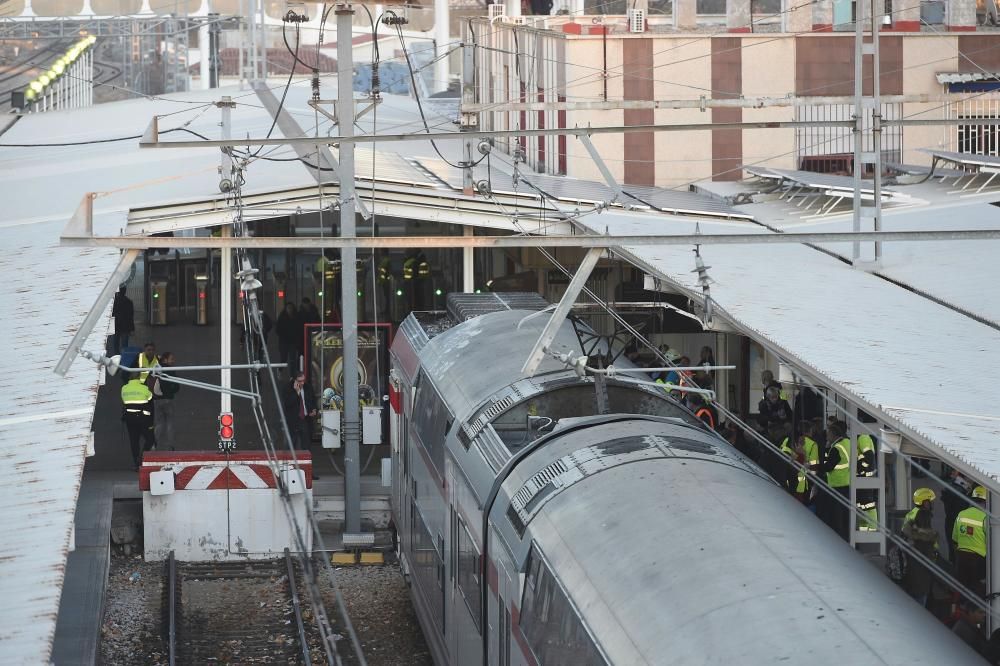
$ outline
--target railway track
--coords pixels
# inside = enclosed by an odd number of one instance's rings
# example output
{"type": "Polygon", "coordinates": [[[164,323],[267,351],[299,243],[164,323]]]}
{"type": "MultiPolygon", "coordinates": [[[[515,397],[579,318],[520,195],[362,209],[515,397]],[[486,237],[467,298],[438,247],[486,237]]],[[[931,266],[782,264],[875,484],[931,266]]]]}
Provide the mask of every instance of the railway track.
{"type": "Polygon", "coordinates": [[[299,593],[304,584],[298,567],[286,548],[284,559],[246,562],[177,563],[171,553],[166,565],[164,604],[164,628],[170,665],[219,663],[240,664],[311,664],[309,636],[313,633],[304,620],[299,593]]]}

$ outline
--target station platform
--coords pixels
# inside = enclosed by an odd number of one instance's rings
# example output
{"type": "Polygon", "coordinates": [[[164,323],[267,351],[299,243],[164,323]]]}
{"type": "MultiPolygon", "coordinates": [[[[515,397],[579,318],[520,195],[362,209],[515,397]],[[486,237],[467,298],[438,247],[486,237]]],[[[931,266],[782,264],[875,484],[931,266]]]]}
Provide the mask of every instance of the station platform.
{"type": "MultiPolygon", "coordinates": [[[[173,352],[177,365],[210,365],[219,363],[220,329],[219,325],[199,326],[188,323],[177,323],[164,326],[149,326],[138,321],[142,317],[140,303],[136,302],[136,331],[128,342],[132,346],[141,346],[147,342],[154,342],[158,353],[173,352]]],[[[132,463],[127,434],[121,418],[120,377],[109,377],[99,390],[94,419],[95,455],[87,459],[85,471],[132,471],[132,463]]],[[[220,394],[182,385],[174,401],[174,449],[180,451],[217,451],[220,394]]],[[[235,421],[237,451],[261,451],[263,447],[249,401],[233,397],[231,403],[235,421]]],[[[320,447],[318,426],[312,450],[318,487],[325,488],[324,480],[341,477],[340,470],[344,469],[344,450],[325,450],[320,447]]],[[[273,389],[262,371],[262,402],[269,427],[279,449],[284,449],[279,412],[273,389]]],[[[381,458],[389,456],[389,445],[361,447],[362,476],[380,475],[381,458]]],[[[240,329],[234,325],[231,345],[233,363],[246,363],[245,353],[240,343],[240,329]]],[[[220,371],[185,373],[184,377],[216,384],[220,382],[220,371]]],[[[234,388],[248,390],[249,386],[247,371],[233,370],[232,383],[234,388]]],[[[277,370],[276,375],[280,395],[290,381],[286,370],[277,370]]],[[[277,340],[273,332],[269,341],[269,352],[274,360],[278,355],[277,340]]],[[[162,443],[158,450],[168,450],[162,443]]]]}

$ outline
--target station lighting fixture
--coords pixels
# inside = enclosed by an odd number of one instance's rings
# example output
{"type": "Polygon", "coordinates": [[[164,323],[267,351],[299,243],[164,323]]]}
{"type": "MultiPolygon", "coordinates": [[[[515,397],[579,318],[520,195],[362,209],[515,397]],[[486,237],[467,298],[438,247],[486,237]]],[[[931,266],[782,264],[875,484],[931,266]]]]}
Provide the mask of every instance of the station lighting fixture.
{"type": "Polygon", "coordinates": [[[403,290],[401,289],[397,289],[396,292],[396,296],[400,297],[403,296],[403,290]]]}
{"type": "Polygon", "coordinates": [[[435,292],[434,292],[436,296],[441,296],[443,292],[442,291],[439,287],[435,292]]]}
{"type": "Polygon", "coordinates": [[[232,449],[235,445],[234,419],[232,412],[224,412],[220,414],[218,419],[219,423],[219,445],[220,449],[232,449]]]}
{"type": "Polygon", "coordinates": [[[24,98],[29,101],[33,101],[43,94],[48,87],[63,75],[74,62],[88,49],[96,42],[96,36],[88,35],[86,31],[80,31],[84,38],[80,40],[55,62],[49,71],[45,72],[27,85],[24,90],[24,98]]]}

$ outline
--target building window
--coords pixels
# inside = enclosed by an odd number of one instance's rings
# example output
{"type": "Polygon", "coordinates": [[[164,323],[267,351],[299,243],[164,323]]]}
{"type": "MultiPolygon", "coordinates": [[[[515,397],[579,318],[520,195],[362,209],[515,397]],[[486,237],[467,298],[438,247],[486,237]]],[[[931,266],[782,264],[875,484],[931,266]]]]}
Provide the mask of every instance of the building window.
{"type": "MultiPolygon", "coordinates": [[[[998,126],[960,125],[958,127],[958,152],[970,154],[998,156],[998,126]]],[[[994,118],[997,116],[989,116],[979,115],[975,116],[963,115],[961,119],[984,118],[994,118]]]]}

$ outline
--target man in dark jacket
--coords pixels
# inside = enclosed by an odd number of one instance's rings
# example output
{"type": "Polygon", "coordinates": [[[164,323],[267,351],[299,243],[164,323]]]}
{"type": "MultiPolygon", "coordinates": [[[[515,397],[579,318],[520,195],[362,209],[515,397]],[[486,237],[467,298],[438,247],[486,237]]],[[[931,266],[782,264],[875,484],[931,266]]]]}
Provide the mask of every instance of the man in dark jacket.
{"type": "Polygon", "coordinates": [[[297,372],[289,385],[283,400],[284,413],[292,439],[294,448],[305,450],[310,449],[312,438],[312,420],[317,416],[317,408],[315,396],[311,385],[306,382],[305,373],[297,372]]]}
{"type": "Polygon", "coordinates": [[[115,296],[112,310],[115,326],[115,332],[113,338],[113,348],[112,353],[116,355],[121,353],[128,344],[130,335],[135,331],[134,316],[134,306],[131,300],[126,296],[126,288],[123,284],[115,296]]]}
{"type": "Polygon", "coordinates": [[[279,343],[279,353],[280,361],[289,364],[288,371],[290,376],[294,376],[298,368],[298,355],[301,344],[301,329],[297,309],[294,303],[287,303],[284,310],[279,315],[275,327],[279,343]]]}
{"type": "MultiPolygon", "coordinates": [[[[179,384],[164,379],[165,373],[160,373],[154,384],[153,393],[156,406],[154,418],[155,426],[154,432],[156,441],[163,450],[174,450],[174,399],[180,388],[179,384]]],[[[160,364],[163,368],[169,368],[175,364],[174,355],[170,351],[162,353],[159,358],[160,364]]]]}

